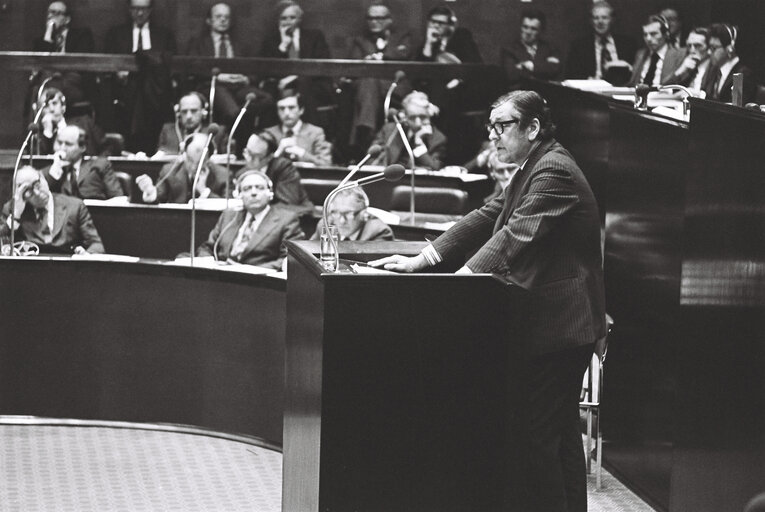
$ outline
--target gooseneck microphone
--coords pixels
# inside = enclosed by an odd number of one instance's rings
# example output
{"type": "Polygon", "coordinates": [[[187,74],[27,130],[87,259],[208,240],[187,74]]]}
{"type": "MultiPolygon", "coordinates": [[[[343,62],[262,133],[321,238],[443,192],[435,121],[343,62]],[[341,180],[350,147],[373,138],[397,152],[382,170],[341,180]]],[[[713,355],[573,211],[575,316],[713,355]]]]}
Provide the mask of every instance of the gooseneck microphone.
{"type": "Polygon", "coordinates": [[[406,76],[404,72],[399,69],[395,74],[394,80],[388,90],[384,102],[384,112],[386,117],[388,117],[390,110],[390,105],[393,93],[396,88],[405,77],[406,76]]]}
{"type": "Polygon", "coordinates": [[[209,147],[214,136],[220,131],[220,127],[216,124],[213,123],[208,126],[207,131],[208,135],[204,146],[203,151],[196,169],[192,185],[191,198],[192,206],[190,240],[190,264],[192,267],[194,263],[195,241],[195,227],[196,213],[195,209],[196,195],[196,189],[200,173],[204,165],[209,153],[209,147]]]}
{"type": "Polygon", "coordinates": [[[10,215],[11,216],[10,243],[9,255],[14,256],[15,233],[16,229],[15,222],[16,192],[17,180],[17,175],[24,152],[31,139],[39,130],[39,125],[35,122],[28,126],[28,131],[22,144],[16,159],[15,165],[12,177],[11,190],[10,215]]]}
{"type": "Polygon", "coordinates": [[[343,179],[338,186],[338,187],[342,186],[349,181],[352,176],[368,161],[373,158],[377,158],[382,151],[382,147],[376,144],[370,147],[366,156],[354,166],[352,167],[350,172],[343,179]]]}
{"type": "Polygon", "coordinates": [[[211,126],[213,122],[214,103],[217,83],[217,78],[220,73],[220,69],[218,67],[214,67],[211,71],[211,80],[209,98],[209,122],[211,126]]]}
{"type": "MultiPolygon", "coordinates": [[[[360,179],[352,182],[347,182],[339,185],[328,194],[323,204],[323,213],[322,220],[324,228],[329,226],[328,213],[328,209],[335,196],[341,191],[362,186],[383,180],[394,182],[400,180],[406,172],[403,166],[399,164],[394,164],[386,167],[383,171],[360,179]]],[[[332,247],[333,253],[337,256],[338,252],[337,241],[331,236],[329,236],[329,242],[332,247]]]]}
{"type": "Polygon", "coordinates": [[[231,176],[230,164],[231,162],[231,149],[234,135],[242,119],[250,105],[256,98],[256,93],[251,92],[246,95],[246,100],[232,126],[231,132],[229,134],[226,153],[227,157],[226,164],[227,175],[226,186],[226,209],[229,205],[229,192],[231,176]]]}
{"type": "MultiPolygon", "coordinates": [[[[396,130],[400,137],[409,157],[411,165],[410,188],[410,224],[414,226],[415,222],[415,159],[413,150],[407,136],[399,119],[398,114],[393,108],[391,111],[393,120],[396,126],[396,130]]],[[[392,132],[391,139],[392,139],[396,132],[392,132]]],[[[388,143],[391,142],[390,138],[388,143]]]]}

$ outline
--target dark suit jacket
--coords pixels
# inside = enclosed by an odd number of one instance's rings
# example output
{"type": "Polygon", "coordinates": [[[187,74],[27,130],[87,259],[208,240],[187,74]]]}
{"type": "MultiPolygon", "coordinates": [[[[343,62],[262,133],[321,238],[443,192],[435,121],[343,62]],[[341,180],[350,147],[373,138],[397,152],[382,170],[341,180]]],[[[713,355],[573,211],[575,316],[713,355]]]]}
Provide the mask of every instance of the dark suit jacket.
{"type": "MultiPolygon", "coordinates": [[[[383,51],[383,60],[410,60],[414,49],[410,32],[403,32],[391,31],[387,45],[383,51]]],[[[376,37],[372,38],[370,34],[366,33],[363,35],[354,37],[351,41],[348,58],[353,59],[363,59],[368,55],[378,52],[376,45],[376,37]]]]}
{"type": "Polygon", "coordinates": [[[509,82],[512,84],[518,84],[521,78],[527,78],[532,77],[547,80],[552,80],[558,77],[562,66],[559,52],[551,45],[547,41],[539,40],[537,44],[537,50],[533,60],[526,48],[520,40],[516,40],[508,47],[502,48],[502,64],[509,82]],[[516,64],[529,60],[534,63],[534,71],[530,72],[524,69],[520,70],[516,69],[516,64]]]}
{"type": "MultiPolygon", "coordinates": [[[[89,53],[94,52],[95,48],[94,38],[90,29],[86,27],[80,28],[75,28],[69,27],[64,46],[64,53],[89,53]]],[[[55,51],[55,44],[44,40],[42,35],[34,41],[33,46],[34,51],[39,52],[51,52],[55,51]]]]}
{"type": "MultiPolygon", "coordinates": [[[[185,55],[198,56],[215,57],[215,48],[210,30],[205,30],[189,41],[185,55]]],[[[234,34],[229,34],[229,42],[234,52],[234,57],[253,57],[256,53],[250,44],[234,34]]]]}
{"type": "MultiPolygon", "coordinates": [[[[298,57],[302,59],[326,59],[330,58],[329,48],[324,35],[320,30],[300,27],[300,48],[298,57]]],[[[289,58],[288,53],[279,51],[279,45],[281,41],[280,33],[277,30],[265,39],[263,42],[260,54],[261,57],[276,58],[289,58]]]]}
{"type": "Polygon", "coordinates": [[[707,99],[728,103],[732,103],[732,96],[733,74],[740,73],[744,74],[743,85],[743,104],[755,101],[757,86],[751,70],[739,60],[734,66],[726,78],[720,91],[719,97],[715,97],[716,91],[713,90],[719,68],[710,68],[704,88],[707,93],[707,99]]]}
{"type": "MultiPolygon", "coordinates": [[[[242,263],[277,269],[281,268],[282,260],[288,255],[284,242],[290,240],[304,239],[304,235],[300,228],[299,221],[297,214],[278,204],[272,204],[269,211],[250,239],[247,247],[239,259],[242,263]]],[[[227,260],[238,232],[247,214],[244,210],[228,210],[223,212],[208,238],[197,250],[196,255],[201,256],[212,256],[215,242],[220,238],[217,248],[217,256],[219,260],[227,260]]]]}
{"type": "MultiPolygon", "coordinates": [[[[453,54],[460,59],[461,63],[481,63],[482,59],[480,52],[476,44],[470,31],[461,27],[457,27],[445,46],[445,51],[453,54]]],[[[435,61],[437,56],[426,57],[423,53],[423,46],[421,45],[419,49],[415,60],[424,61],[435,61]]]]}
{"type": "MultiPolygon", "coordinates": [[[[157,151],[162,151],[167,154],[172,155],[180,154],[180,143],[176,129],[176,122],[163,124],[159,137],[157,145],[157,151]]],[[[225,153],[227,148],[228,136],[227,127],[222,127],[213,138],[213,143],[218,153],[225,153]]],[[[201,130],[207,129],[206,123],[202,126],[201,130]]]]}
{"type": "MultiPolygon", "coordinates": [[[[125,24],[116,26],[110,28],[106,36],[104,48],[106,53],[119,54],[128,54],[132,53],[133,41],[133,24],[130,22],[125,24]]],[[[150,21],[149,29],[151,41],[152,51],[175,53],[176,49],[176,45],[174,37],[171,31],[150,21]]]]}
{"type": "MultiPolygon", "coordinates": [[[[114,197],[125,195],[123,190],[113,171],[111,164],[107,159],[100,157],[95,157],[88,160],[82,160],[77,180],[79,195],[75,196],[81,199],[95,199],[102,200],[114,197]]],[[[74,197],[68,173],[65,173],[57,180],[50,175],[50,165],[43,170],[51,191],[74,197]]]]}
{"type": "MultiPolygon", "coordinates": [[[[157,187],[157,203],[186,203],[191,199],[192,181],[187,175],[185,171],[182,167],[182,163],[175,162],[164,165],[160,171],[159,176],[159,180],[169,173],[173,174],[157,187]]],[[[225,197],[226,183],[228,178],[226,169],[214,163],[208,162],[207,166],[210,170],[206,182],[211,191],[210,197],[225,197]]]]}
{"type": "Polygon", "coordinates": [[[308,195],[301,183],[301,177],[297,169],[289,159],[282,157],[276,157],[271,159],[266,169],[266,174],[272,181],[274,189],[274,201],[289,205],[301,206],[307,209],[313,209],[313,204],[308,197],[308,195]]]}
{"type": "MultiPolygon", "coordinates": [[[[595,37],[591,31],[589,34],[572,42],[567,59],[565,77],[575,79],[587,79],[595,76],[596,72],[595,37]]],[[[618,59],[631,63],[634,61],[637,45],[635,41],[630,37],[614,34],[612,34],[618,55],[618,59]]]]}
{"type": "MultiPolygon", "coordinates": [[[[391,228],[381,220],[374,216],[370,215],[368,219],[364,223],[361,228],[352,239],[355,241],[366,241],[383,240],[394,241],[394,234],[391,228]]],[[[322,219],[320,220],[314,233],[311,238],[313,240],[318,240],[324,224],[322,219]]]]}
{"type": "MultiPolygon", "coordinates": [[[[665,55],[661,71],[657,70],[661,77],[660,83],[664,85],[672,82],[674,77],[674,73],[680,66],[685,58],[685,51],[677,49],[669,46],[665,55]]],[[[639,83],[643,67],[646,61],[651,55],[647,48],[643,47],[638,51],[633,66],[633,73],[628,85],[633,86],[639,83]]]]}
{"type": "MultiPolygon", "coordinates": [[[[52,240],[49,245],[63,252],[72,253],[75,246],[79,245],[92,253],[105,253],[104,247],[87,208],[83,202],[79,199],[55,193],[52,193],[54,208],[54,223],[52,233],[52,240]]],[[[28,205],[21,216],[21,223],[16,235],[19,240],[25,240],[39,244],[45,244],[39,232],[39,224],[36,219],[33,209],[28,205]]],[[[0,225],[0,235],[5,236],[10,235],[10,230],[6,222],[10,209],[10,201],[3,208],[3,221],[0,225]]]]}
{"type": "Polygon", "coordinates": [[[465,264],[475,273],[497,273],[529,290],[532,295],[533,313],[529,323],[531,355],[538,355],[590,344],[605,335],[605,305],[598,207],[587,181],[570,154],[557,142],[550,140],[538,146],[501,196],[466,216],[433,243],[436,250],[445,258],[464,255],[473,250],[478,250],[465,264]]]}
{"type": "MultiPolygon", "coordinates": [[[[399,163],[408,169],[411,165],[409,156],[397,131],[395,123],[390,122],[385,124],[375,137],[371,145],[379,145],[385,149],[373,163],[387,165],[399,163]]],[[[415,158],[416,167],[422,167],[436,171],[442,167],[446,153],[447,139],[445,135],[433,125],[433,133],[429,136],[424,137],[423,141],[428,149],[427,153],[415,158]]]]}

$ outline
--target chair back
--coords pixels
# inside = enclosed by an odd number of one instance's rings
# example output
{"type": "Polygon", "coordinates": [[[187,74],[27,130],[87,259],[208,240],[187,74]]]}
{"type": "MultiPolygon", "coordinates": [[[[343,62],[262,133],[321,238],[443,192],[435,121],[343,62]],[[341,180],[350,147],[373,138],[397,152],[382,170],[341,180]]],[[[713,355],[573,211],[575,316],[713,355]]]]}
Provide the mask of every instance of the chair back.
{"type": "MultiPolygon", "coordinates": [[[[433,213],[457,215],[461,215],[466,213],[468,202],[468,192],[458,189],[431,187],[415,187],[415,208],[417,212],[424,213],[433,213]]],[[[406,185],[399,185],[394,188],[392,193],[390,209],[398,211],[409,211],[411,187],[406,185]]]]}

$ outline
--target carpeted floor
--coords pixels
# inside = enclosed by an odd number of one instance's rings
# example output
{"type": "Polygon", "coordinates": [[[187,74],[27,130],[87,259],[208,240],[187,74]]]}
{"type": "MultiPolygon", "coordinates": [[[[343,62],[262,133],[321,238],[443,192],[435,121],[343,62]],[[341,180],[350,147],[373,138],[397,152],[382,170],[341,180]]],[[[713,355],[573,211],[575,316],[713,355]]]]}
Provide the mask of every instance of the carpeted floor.
{"type": "MultiPolygon", "coordinates": [[[[130,427],[27,425],[0,424],[0,511],[28,512],[43,511],[228,511],[280,512],[281,508],[282,457],[279,452],[244,442],[187,432],[161,431],[130,427]]],[[[588,477],[589,510],[593,512],[640,512],[652,510],[604,470],[602,491],[595,491],[594,475],[588,477]]]]}

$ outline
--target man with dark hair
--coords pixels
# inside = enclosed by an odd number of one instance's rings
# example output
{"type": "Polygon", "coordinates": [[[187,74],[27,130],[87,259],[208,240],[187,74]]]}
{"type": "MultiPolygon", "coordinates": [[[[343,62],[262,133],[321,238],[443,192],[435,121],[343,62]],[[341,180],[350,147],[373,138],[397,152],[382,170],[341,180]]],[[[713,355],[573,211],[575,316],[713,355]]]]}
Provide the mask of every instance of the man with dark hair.
{"type": "Polygon", "coordinates": [[[709,46],[711,63],[715,71],[709,75],[709,79],[705,87],[707,99],[728,103],[732,102],[732,95],[733,75],[740,72],[743,76],[742,105],[754,101],[756,93],[756,86],[751,69],[742,62],[737,54],[736,43],[738,36],[738,28],[729,24],[716,23],[709,27],[709,46]]]}
{"type": "Polygon", "coordinates": [[[482,59],[478,48],[469,30],[462,27],[457,27],[457,18],[452,10],[444,6],[437,6],[429,11],[424,41],[417,54],[416,60],[425,61],[432,61],[450,63],[481,63],[482,59]]]}
{"type": "Polygon", "coordinates": [[[297,206],[296,211],[309,211],[313,209],[313,204],[308,197],[307,193],[301,183],[301,176],[291,160],[282,156],[275,156],[274,152],[278,149],[278,143],[272,134],[268,132],[261,132],[250,136],[244,149],[243,156],[246,163],[243,170],[257,170],[266,174],[273,183],[274,201],[288,205],[297,206]]]}
{"type": "Polygon", "coordinates": [[[43,173],[49,185],[50,191],[83,199],[97,199],[102,200],[125,195],[123,190],[112,169],[111,163],[103,157],[92,157],[87,161],[83,158],[86,152],[86,139],[87,135],[83,129],[77,126],[69,125],[58,131],[54,145],[53,164],[43,169],[43,173]]]}
{"type": "Polygon", "coordinates": [[[3,208],[0,225],[0,237],[9,236],[11,228],[16,231],[16,240],[32,242],[40,246],[41,252],[63,252],[71,254],[96,253],[104,253],[104,247],[87,208],[80,199],[50,192],[46,179],[41,172],[29,166],[25,166],[18,170],[16,185],[14,211],[10,212],[11,202],[7,202],[3,208]]]}
{"type": "Polygon", "coordinates": [[[678,8],[672,4],[668,4],[658,12],[666,20],[669,30],[668,43],[671,47],[679,49],[683,48],[683,27],[682,20],[680,16],[678,8]]]}
{"type": "Polygon", "coordinates": [[[294,161],[300,161],[312,163],[316,165],[330,165],[332,160],[331,151],[331,145],[326,139],[324,131],[321,127],[303,121],[303,116],[305,112],[302,95],[294,90],[286,89],[281,94],[277,104],[277,113],[281,122],[277,125],[266,128],[265,131],[271,134],[276,139],[278,146],[274,156],[284,156],[294,161]]]}
{"type": "Polygon", "coordinates": [[[579,427],[578,404],[583,375],[591,359],[595,342],[606,335],[600,224],[597,204],[586,179],[569,152],[552,138],[553,127],[545,100],[535,91],[514,91],[497,99],[492,108],[488,128],[500,161],[520,166],[511,183],[498,198],[466,216],[414,258],[395,255],[369,264],[403,272],[417,272],[442,260],[472,255],[457,273],[496,273],[529,290],[531,311],[528,323],[528,359],[524,376],[528,438],[525,466],[524,495],[516,497],[512,510],[545,511],[587,511],[585,463],[579,427]]]}
{"type": "Polygon", "coordinates": [[[633,72],[628,85],[633,86],[640,84],[645,84],[651,86],[657,86],[671,83],[675,72],[680,66],[685,58],[685,52],[669,46],[669,27],[665,18],[658,15],[651,15],[642,26],[645,47],[640,49],[637,53],[633,68],[633,72]]]}
{"type": "Polygon", "coordinates": [[[298,214],[278,204],[270,204],[274,196],[270,179],[264,174],[255,170],[247,170],[240,175],[236,183],[237,192],[243,203],[243,209],[230,209],[223,212],[208,238],[196,251],[196,256],[212,256],[216,259],[264,267],[276,270],[280,269],[287,254],[285,241],[303,239],[304,235],[300,227],[298,214]]]}
{"type": "MultiPolygon", "coordinates": [[[[255,52],[246,41],[236,37],[232,30],[232,9],[227,3],[219,2],[210,7],[205,22],[207,28],[189,42],[186,54],[192,56],[214,57],[218,58],[253,57],[255,52]]],[[[217,86],[213,106],[217,120],[228,125],[232,124],[249,93],[255,93],[255,100],[250,106],[251,111],[250,122],[244,124],[252,124],[255,116],[272,106],[273,102],[271,95],[256,87],[257,77],[234,73],[220,73],[217,77],[217,86]]],[[[200,80],[193,88],[205,91],[209,90],[210,80],[200,80]]]]}
{"type": "MultiPolygon", "coordinates": [[[[206,97],[199,92],[193,91],[182,96],[174,107],[176,122],[164,124],[160,133],[156,152],[154,157],[158,158],[167,155],[176,155],[181,153],[181,146],[191,134],[203,132],[208,125],[207,118],[208,109],[206,97]]],[[[212,139],[216,152],[222,153],[226,150],[227,142],[227,130],[222,127],[212,139]]]]}
{"type": "Polygon", "coordinates": [[[612,33],[614,14],[612,6],[604,0],[600,0],[593,3],[591,11],[591,22],[592,30],[585,36],[572,42],[566,65],[566,77],[574,79],[605,79],[617,85],[625,83],[629,76],[623,78],[621,82],[608,76],[609,69],[614,63],[623,62],[626,69],[633,62],[637,46],[634,40],[630,37],[612,33]]]}
{"type": "Polygon", "coordinates": [[[712,68],[710,64],[709,37],[709,30],[704,27],[698,27],[691,30],[686,41],[686,47],[687,55],[680,67],[675,71],[672,83],[686,86],[695,91],[701,91],[709,80],[709,73],[712,68]]]}
{"type": "Polygon", "coordinates": [[[204,152],[207,135],[200,133],[196,133],[189,136],[184,144],[182,155],[174,162],[164,165],[160,171],[156,186],[151,177],[145,174],[136,178],[136,183],[142,194],[142,202],[147,203],[187,203],[194,196],[198,198],[217,197],[224,197],[228,178],[226,169],[210,161],[209,156],[213,153],[213,148],[209,147],[197,181],[196,188],[192,190],[194,176],[204,152]]]}
{"type": "Polygon", "coordinates": [[[551,45],[540,37],[546,27],[546,16],[540,9],[525,9],[521,15],[520,37],[509,46],[502,50],[503,60],[503,66],[511,88],[519,85],[522,78],[532,77],[549,80],[556,78],[560,72],[561,64],[558,51],[551,45]]]}

